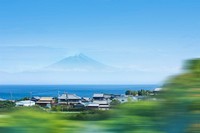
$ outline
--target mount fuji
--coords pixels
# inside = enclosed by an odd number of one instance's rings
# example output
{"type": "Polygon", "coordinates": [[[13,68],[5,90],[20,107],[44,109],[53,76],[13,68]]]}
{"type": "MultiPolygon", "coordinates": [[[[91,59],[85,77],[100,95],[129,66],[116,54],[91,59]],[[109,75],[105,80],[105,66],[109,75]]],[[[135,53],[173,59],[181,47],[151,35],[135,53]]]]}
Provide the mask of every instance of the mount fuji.
{"type": "Polygon", "coordinates": [[[59,61],[53,64],[48,66],[45,68],[46,70],[61,71],[86,71],[107,70],[111,68],[111,67],[97,61],[81,53],[81,54],[76,55],[72,56],[70,56],[59,61]]]}

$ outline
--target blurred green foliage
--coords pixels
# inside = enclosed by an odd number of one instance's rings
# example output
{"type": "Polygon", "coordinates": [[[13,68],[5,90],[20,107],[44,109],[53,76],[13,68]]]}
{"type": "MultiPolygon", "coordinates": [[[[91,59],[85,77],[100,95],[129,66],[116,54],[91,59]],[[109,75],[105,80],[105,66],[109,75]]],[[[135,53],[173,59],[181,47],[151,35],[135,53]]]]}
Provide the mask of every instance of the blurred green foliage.
{"type": "Polygon", "coordinates": [[[0,120],[0,132],[4,131],[6,133],[35,133],[33,132],[42,133],[51,133],[64,132],[68,132],[72,133],[76,130],[79,130],[82,126],[80,122],[79,123],[72,121],[64,120],[62,117],[62,115],[54,114],[49,113],[41,111],[36,111],[35,109],[31,108],[24,108],[21,110],[19,110],[15,112],[8,115],[4,115],[0,120]]]}
{"type": "Polygon", "coordinates": [[[163,115],[161,111],[162,111],[162,105],[161,105],[157,102],[139,101],[141,102],[132,102],[124,104],[123,104],[117,109],[115,111],[112,115],[112,118],[104,122],[103,123],[103,127],[106,127],[105,130],[109,131],[107,132],[120,133],[161,133],[164,125],[163,119],[162,117],[163,115]]]}
{"type": "Polygon", "coordinates": [[[70,112],[77,111],[75,112],[80,111],[85,111],[86,109],[82,107],[78,108],[76,108],[71,105],[54,105],[51,110],[54,111],[69,111],[67,112],[72,111],[70,112]]]}
{"type": "Polygon", "coordinates": [[[87,110],[89,111],[85,111],[75,114],[70,114],[72,115],[68,116],[68,119],[73,120],[88,121],[98,121],[105,120],[109,119],[112,115],[111,111],[94,110],[87,110]]]}
{"type": "Polygon", "coordinates": [[[164,92],[162,96],[165,100],[164,105],[165,103],[166,107],[165,110],[169,113],[167,114],[169,119],[168,124],[172,130],[171,132],[182,132],[193,133],[200,132],[200,80],[200,59],[191,59],[193,60],[188,60],[184,66],[185,70],[182,74],[172,77],[168,80],[164,86],[165,91],[164,92]]]}
{"type": "Polygon", "coordinates": [[[110,104],[111,106],[111,108],[115,108],[121,104],[121,102],[119,100],[115,99],[113,99],[110,104]]]}
{"type": "Polygon", "coordinates": [[[196,58],[196,59],[187,60],[184,66],[184,69],[190,72],[191,73],[200,73],[200,58],[196,58]]]}

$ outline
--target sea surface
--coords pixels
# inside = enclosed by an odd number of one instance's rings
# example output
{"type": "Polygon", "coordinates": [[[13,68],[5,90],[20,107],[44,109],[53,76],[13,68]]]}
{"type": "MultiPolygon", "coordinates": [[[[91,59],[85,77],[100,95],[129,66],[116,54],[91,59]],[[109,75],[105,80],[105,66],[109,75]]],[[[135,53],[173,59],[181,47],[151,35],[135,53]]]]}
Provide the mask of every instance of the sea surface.
{"type": "Polygon", "coordinates": [[[39,96],[49,96],[56,97],[61,94],[64,93],[75,94],[81,97],[92,97],[93,94],[96,93],[117,94],[125,94],[125,91],[128,90],[139,90],[143,89],[148,90],[152,90],[160,86],[156,85],[0,85],[0,98],[11,100],[15,100],[26,97],[39,96]]]}

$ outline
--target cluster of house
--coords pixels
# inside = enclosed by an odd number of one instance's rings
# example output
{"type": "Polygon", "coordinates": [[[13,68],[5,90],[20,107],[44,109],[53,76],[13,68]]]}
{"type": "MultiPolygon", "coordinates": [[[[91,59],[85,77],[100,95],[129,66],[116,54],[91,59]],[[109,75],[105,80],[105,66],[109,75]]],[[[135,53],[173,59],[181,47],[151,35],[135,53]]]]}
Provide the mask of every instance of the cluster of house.
{"type": "MultiPolygon", "coordinates": [[[[60,94],[57,98],[51,97],[33,97],[29,100],[21,101],[16,102],[16,106],[31,106],[38,105],[42,107],[49,108],[50,108],[55,105],[67,105],[73,108],[81,108],[90,109],[109,110],[110,108],[111,102],[114,100],[116,100],[121,103],[124,103],[130,101],[136,101],[140,100],[144,98],[143,96],[138,96],[126,95],[104,94],[103,93],[99,94],[93,94],[93,96],[92,98],[86,97],[80,97],[75,94],[71,94],[65,93],[61,95],[60,94]]],[[[160,91],[160,87],[158,90],[156,87],[155,91],[160,91]]]]}
{"type": "Polygon", "coordinates": [[[108,110],[110,109],[110,105],[112,101],[113,100],[117,100],[121,103],[127,102],[130,100],[135,101],[139,100],[136,97],[124,95],[105,94],[93,94],[93,96],[92,98],[86,97],[80,97],[75,94],[71,94],[65,93],[56,98],[52,97],[32,97],[31,100],[20,101],[16,102],[16,106],[31,106],[38,105],[42,107],[45,107],[50,108],[54,105],[69,105],[74,108],[78,108],[95,109],[104,110],[108,110]]]}

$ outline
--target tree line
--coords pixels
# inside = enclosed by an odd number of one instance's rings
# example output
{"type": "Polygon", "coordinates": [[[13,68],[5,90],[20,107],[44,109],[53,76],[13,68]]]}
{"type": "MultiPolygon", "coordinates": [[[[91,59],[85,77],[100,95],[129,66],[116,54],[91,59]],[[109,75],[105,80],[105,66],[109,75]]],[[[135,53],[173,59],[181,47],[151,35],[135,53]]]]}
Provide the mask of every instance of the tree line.
{"type": "Polygon", "coordinates": [[[125,93],[125,95],[140,96],[148,96],[152,94],[154,94],[153,91],[141,89],[142,90],[136,90],[138,91],[134,90],[127,90],[125,93]]]}

